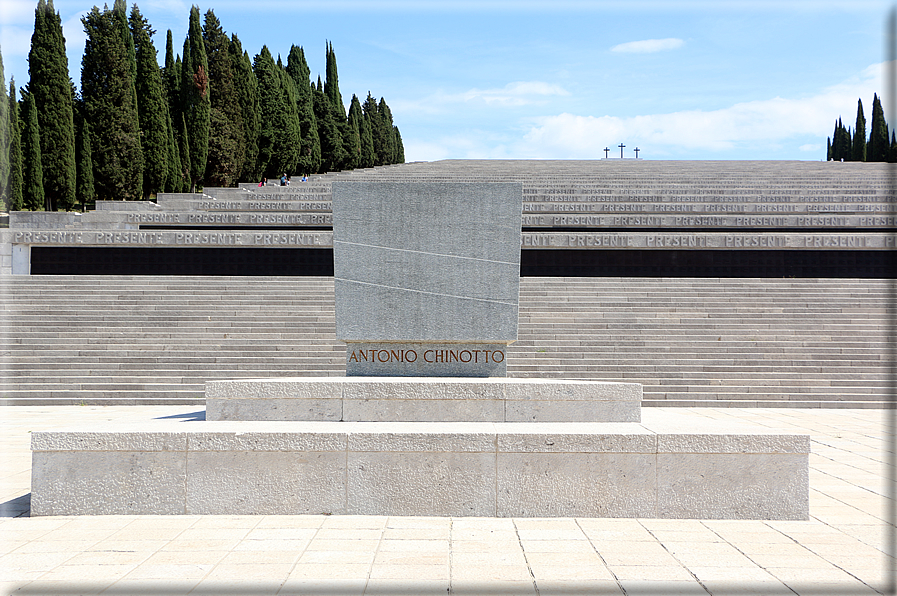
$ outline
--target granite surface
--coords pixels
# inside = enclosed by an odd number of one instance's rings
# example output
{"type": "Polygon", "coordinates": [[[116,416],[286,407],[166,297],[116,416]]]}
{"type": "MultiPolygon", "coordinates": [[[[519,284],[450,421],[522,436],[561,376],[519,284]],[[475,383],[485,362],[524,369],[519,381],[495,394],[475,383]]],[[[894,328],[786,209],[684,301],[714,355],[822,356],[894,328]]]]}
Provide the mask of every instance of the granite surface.
{"type": "Polygon", "coordinates": [[[529,517],[582,516],[730,519],[807,519],[809,508],[807,463],[810,445],[806,435],[729,426],[682,433],[675,421],[651,423],[327,422],[202,422],[185,429],[183,422],[159,421],[142,424],[38,432],[32,433],[32,515],[165,514],[346,514],[529,517]]]}
{"type": "Polygon", "coordinates": [[[522,185],[518,183],[441,183],[333,182],[334,258],[337,338],[346,341],[509,343],[517,339],[522,185]]]}

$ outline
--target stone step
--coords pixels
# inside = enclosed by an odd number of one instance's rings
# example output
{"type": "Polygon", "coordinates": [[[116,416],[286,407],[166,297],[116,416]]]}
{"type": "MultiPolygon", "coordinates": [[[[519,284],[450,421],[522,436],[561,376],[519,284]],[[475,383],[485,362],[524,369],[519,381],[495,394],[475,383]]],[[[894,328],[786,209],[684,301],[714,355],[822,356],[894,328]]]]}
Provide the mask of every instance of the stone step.
{"type": "MultiPolygon", "coordinates": [[[[622,318],[618,317],[582,316],[559,317],[547,312],[523,318],[519,323],[521,329],[581,329],[585,328],[602,329],[648,329],[660,326],[682,329],[727,328],[738,328],[748,327],[760,330],[774,329],[784,322],[789,323],[789,330],[816,330],[820,327],[839,328],[847,331],[850,327],[879,328],[885,330],[886,326],[876,320],[888,315],[838,316],[825,317],[819,316],[798,317],[791,315],[749,318],[690,318],[666,316],[622,318]]],[[[208,309],[199,314],[189,315],[182,313],[149,314],[145,311],[126,313],[105,314],[101,316],[83,315],[68,316],[52,312],[38,316],[24,316],[12,315],[8,317],[10,326],[30,327],[45,324],[47,316],[53,316],[56,326],[80,326],[101,324],[111,326],[132,324],[137,318],[145,325],[173,322],[185,326],[236,324],[259,326],[272,325],[272,316],[281,317],[284,323],[297,324],[328,323],[333,324],[335,315],[331,312],[301,314],[273,311],[255,316],[229,312],[218,309],[212,314],[208,309]]]]}
{"type": "MultiPolygon", "coordinates": [[[[152,359],[145,361],[136,361],[132,359],[126,362],[97,360],[91,361],[86,361],[82,359],[72,359],[68,362],[54,362],[52,368],[45,363],[15,363],[8,366],[9,370],[31,370],[42,371],[45,376],[53,374],[53,370],[83,370],[87,368],[93,371],[125,371],[120,374],[151,374],[156,370],[160,369],[160,363],[152,359]]],[[[169,363],[171,367],[163,367],[168,370],[175,368],[189,374],[198,374],[197,371],[229,371],[233,374],[240,374],[244,370],[265,370],[278,371],[294,369],[300,374],[307,369],[289,362],[269,364],[264,361],[253,363],[248,363],[235,367],[233,363],[229,363],[225,366],[219,363],[194,363],[184,364],[177,360],[169,363]]],[[[345,362],[342,358],[328,366],[320,365],[316,368],[328,370],[337,369],[345,373],[345,362]]]]}
{"type": "Polygon", "coordinates": [[[878,404],[882,405],[893,401],[885,395],[880,395],[846,392],[836,395],[821,393],[796,393],[792,392],[770,393],[723,392],[715,393],[653,393],[645,392],[645,400],[668,402],[666,401],[688,400],[706,405],[710,407],[721,401],[728,401],[741,402],[748,401],[760,404],[768,402],[815,402],[818,407],[826,407],[822,405],[831,402],[835,403],[844,401],[858,403],[878,404]]]}
{"type": "MultiPolygon", "coordinates": [[[[742,280],[597,278],[522,278],[519,339],[508,351],[509,375],[520,377],[537,376],[639,381],[646,384],[645,399],[730,401],[801,402],[880,398],[886,394],[889,305],[888,282],[881,280],[742,280]]],[[[0,342],[6,372],[0,379],[5,388],[43,387],[48,390],[23,393],[35,399],[73,399],[74,392],[59,392],[55,384],[104,384],[122,389],[114,399],[178,399],[182,397],[147,397],[140,391],[124,392],[126,386],[185,383],[199,387],[203,380],[233,377],[321,374],[339,376],[344,368],[344,348],[334,337],[332,278],[222,278],[18,276],[7,280],[1,312],[5,337],[0,342]]],[[[90,399],[103,399],[89,390],[90,399]]]]}
{"type": "MultiPolygon", "coordinates": [[[[895,409],[894,401],[875,401],[871,402],[857,401],[829,401],[821,402],[817,400],[805,401],[775,400],[762,401],[748,400],[716,400],[710,404],[712,407],[761,408],[818,408],[823,407],[829,409],[895,409]]],[[[642,402],[642,407],[707,407],[708,403],[700,400],[684,399],[673,399],[669,400],[651,400],[642,402]]]]}
{"type": "MultiPolygon", "coordinates": [[[[508,359],[510,370],[519,371],[534,369],[563,369],[569,367],[585,370],[590,369],[623,373],[662,371],[670,376],[677,371],[691,375],[698,374],[722,378],[743,375],[753,376],[758,374],[785,375],[792,373],[804,375],[825,375],[818,378],[850,378],[843,375],[887,375],[888,363],[877,360],[860,361],[856,360],[821,366],[814,362],[796,362],[782,361],[775,365],[754,363],[735,365],[705,364],[696,359],[684,360],[678,365],[676,361],[658,360],[649,362],[591,358],[543,359],[514,358],[510,355],[508,359]]],[[[325,352],[304,352],[299,355],[286,351],[271,352],[272,360],[281,361],[287,360],[305,364],[326,363],[344,363],[343,353],[335,351],[325,352]]],[[[41,352],[36,352],[25,357],[10,358],[8,370],[13,371],[40,367],[47,362],[40,359],[41,352]]],[[[59,361],[59,365],[80,360],[100,362],[106,360],[104,352],[91,353],[78,353],[78,358],[70,357],[59,361]]],[[[163,352],[151,352],[143,354],[144,358],[177,358],[178,352],[196,360],[197,355],[189,351],[179,352],[171,350],[163,352]]],[[[216,353],[202,361],[213,363],[220,358],[238,358],[242,355],[238,350],[233,353],[216,353]]]]}
{"type": "MultiPolygon", "coordinates": [[[[834,400],[831,395],[809,393],[753,394],[747,395],[743,393],[719,394],[672,393],[658,394],[645,392],[643,406],[656,405],[682,407],[806,407],[887,408],[894,407],[893,401],[886,395],[876,397],[865,394],[841,393],[834,400]]],[[[98,394],[81,391],[33,392],[16,391],[0,396],[0,406],[26,405],[165,405],[195,404],[202,409],[205,405],[205,398],[202,392],[166,392],[150,395],[144,392],[110,395],[104,391],[98,394]]],[[[324,376],[324,372],[316,371],[307,376],[324,376]]]]}
{"type": "Polygon", "coordinates": [[[237,370],[217,368],[208,368],[201,371],[186,371],[180,368],[108,369],[95,368],[89,371],[78,368],[61,368],[52,372],[52,376],[48,376],[44,368],[35,368],[6,371],[0,376],[0,385],[5,386],[6,383],[31,383],[30,379],[37,379],[37,382],[56,378],[62,382],[114,382],[123,378],[131,379],[136,382],[146,380],[177,379],[181,382],[194,384],[201,383],[211,379],[227,379],[234,378],[235,372],[245,379],[255,375],[262,376],[281,375],[280,371],[273,371],[262,368],[241,368],[237,370]]]}
{"type": "Polygon", "coordinates": [[[183,400],[188,398],[196,403],[205,403],[203,388],[189,387],[185,389],[178,389],[111,394],[106,391],[67,390],[63,389],[48,391],[12,390],[3,392],[2,399],[7,400],[32,400],[47,404],[51,400],[55,401],[55,405],[61,405],[65,403],[77,406],[80,402],[91,403],[87,400],[100,400],[104,403],[116,403],[141,405],[137,400],[146,400],[146,403],[172,404],[179,403],[195,403],[193,402],[173,402],[169,400],[183,400]]]}

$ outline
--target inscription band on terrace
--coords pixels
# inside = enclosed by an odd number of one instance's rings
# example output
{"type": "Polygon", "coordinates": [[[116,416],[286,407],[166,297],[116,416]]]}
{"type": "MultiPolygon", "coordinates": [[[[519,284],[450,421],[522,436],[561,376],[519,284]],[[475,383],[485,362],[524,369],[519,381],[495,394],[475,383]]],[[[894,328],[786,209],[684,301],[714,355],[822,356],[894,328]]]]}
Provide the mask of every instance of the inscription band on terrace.
{"type": "MultiPolygon", "coordinates": [[[[697,234],[644,232],[628,233],[614,232],[604,233],[522,232],[519,245],[524,249],[545,248],[655,249],[666,248],[730,249],[735,248],[775,249],[807,249],[848,248],[882,250],[897,248],[897,238],[890,234],[871,232],[849,234],[825,233],[776,232],[761,234],[716,233],[710,232],[697,234]]],[[[99,246],[108,245],[131,246],[266,246],[327,248],[332,246],[332,231],[303,232],[286,232],[271,230],[259,232],[225,231],[146,231],[142,230],[108,231],[16,231],[8,232],[11,244],[18,245],[70,246],[99,246]]]]}

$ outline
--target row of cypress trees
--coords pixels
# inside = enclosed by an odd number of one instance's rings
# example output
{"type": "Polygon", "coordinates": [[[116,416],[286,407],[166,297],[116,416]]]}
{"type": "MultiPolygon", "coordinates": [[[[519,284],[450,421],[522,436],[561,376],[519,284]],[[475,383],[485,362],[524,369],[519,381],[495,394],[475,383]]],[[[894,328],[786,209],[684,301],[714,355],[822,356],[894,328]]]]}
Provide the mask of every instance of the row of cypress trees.
{"type": "Polygon", "coordinates": [[[95,7],[81,20],[87,35],[78,93],[69,76],[60,16],[50,0],[39,0],[35,13],[35,26],[29,57],[29,81],[18,100],[15,82],[11,80],[7,96],[3,68],[0,60],[0,198],[10,210],[69,210],[97,199],[146,199],[159,192],[194,192],[199,185],[228,186],[288,174],[309,174],[404,162],[403,142],[384,98],[377,102],[369,93],[363,104],[353,95],[347,115],[339,89],[336,57],[331,43],[327,43],[325,81],[312,82],[302,47],[292,46],[285,65],[264,46],[252,61],[235,34],[228,37],[211,9],[201,24],[198,6],[190,10],[188,33],[180,55],[174,53],[172,33],[168,30],[164,66],[160,68],[152,38],[155,32],[135,4],[127,15],[124,0],[115,0],[112,9],[95,7]]]}
{"type": "Polygon", "coordinates": [[[861,99],[859,99],[855,126],[853,129],[844,127],[840,117],[836,120],[833,136],[827,139],[827,161],[857,161],[880,162],[897,162],[897,139],[893,131],[889,134],[880,98],[874,93],[872,115],[871,128],[868,140],[866,134],[866,122],[861,99]]]}

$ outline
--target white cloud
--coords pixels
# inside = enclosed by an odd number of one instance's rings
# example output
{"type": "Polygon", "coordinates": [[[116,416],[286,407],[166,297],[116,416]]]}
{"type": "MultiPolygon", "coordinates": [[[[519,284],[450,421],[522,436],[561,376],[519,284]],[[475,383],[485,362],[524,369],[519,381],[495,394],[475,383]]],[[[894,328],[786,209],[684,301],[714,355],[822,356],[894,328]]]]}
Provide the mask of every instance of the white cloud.
{"type": "Polygon", "coordinates": [[[666,38],[664,39],[653,39],[629,42],[616,45],[609,50],[617,53],[651,53],[676,49],[682,47],[685,43],[682,39],[676,38],[666,38]]]}
{"type": "Polygon", "coordinates": [[[804,144],[797,148],[801,151],[810,152],[819,152],[822,148],[822,144],[814,144],[804,144]]]}
{"type": "Polygon", "coordinates": [[[407,101],[397,100],[392,108],[395,113],[420,113],[437,114],[449,110],[454,110],[462,104],[498,107],[514,107],[546,103],[549,96],[568,96],[569,92],[557,85],[539,81],[520,81],[510,83],[501,88],[483,89],[474,88],[460,93],[448,93],[441,91],[420,99],[407,101]]]}
{"type": "Polygon", "coordinates": [[[858,97],[863,99],[867,123],[871,120],[872,94],[881,90],[882,63],[865,68],[859,75],[810,97],[794,99],[777,98],[741,103],[714,111],[695,110],[627,117],[603,116],[583,116],[566,113],[540,118],[524,136],[523,145],[537,150],[539,154],[570,158],[591,158],[601,153],[604,147],[617,145],[620,141],[632,146],[640,145],[644,151],[649,146],[653,154],[672,153],[682,149],[724,152],[746,144],[769,147],[800,136],[809,136],[822,139],[831,134],[835,119],[840,116],[851,124],[855,117],[858,97]]]}
{"type": "MultiPolygon", "coordinates": [[[[145,5],[147,9],[159,10],[173,13],[179,15],[189,14],[190,10],[190,5],[182,0],[150,0],[141,4],[145,5]]],[[[142,9],[141,12],[145,12],[142,9]]]]}
{"type": "Polygon", "coordinates": [[[0,27],[0,48],[4,57],[27,56],[30,50],[31,40],[33,29],[11,26],[0,27]]]}
{"type": "Polygon", "coordinates": [[[75,50],[83,52],[87,36],[84,30],[81,20],[82,16],[87,15],[89,11],[82,11],[72,16],[62,24],[65,41],[66,49],[70,51],[75,50]]]}
{"type": "Polygon", "coordinates": [[[407,139],[403,138],[406,160],[411,161],[434,161],[444,159],[512,159],[518,157],[513,151],[512,140],[508,135],[479,129],[465,129],[453,134],[439,137],[412,137],[407,139]]]}
{"type": "Polygon", "coordinates": [[[488,89],[482,90],[474,88],[460,95],[465,102],[481,100],[488,104],[494,104],[506,106],[512,105],[516,106],[534,103],[538,97],[553,96],[561,96],[570,95],[567,91],[556,85],[538,81],[531,81],[527,82],[513,82],[500,89],[488,89]]]}
{"type": "Polygon", "coordinates": [[[33,25],[36,2],[29,2],[25,0],[4,0],[0,2],[0,25],[20,24],[25,25],[29,24],[33,25]]]}

